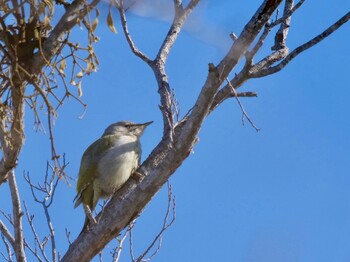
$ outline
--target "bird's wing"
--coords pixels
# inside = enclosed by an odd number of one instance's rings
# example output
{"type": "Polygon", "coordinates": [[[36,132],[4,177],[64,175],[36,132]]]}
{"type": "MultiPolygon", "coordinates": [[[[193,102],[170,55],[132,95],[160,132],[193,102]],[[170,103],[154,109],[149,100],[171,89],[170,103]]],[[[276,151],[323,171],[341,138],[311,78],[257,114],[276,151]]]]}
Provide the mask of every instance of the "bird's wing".
{"type": "Polygon", "coordinates": [[[111,136],[103,136],[88,147],[82,156],[77,185],[76,189],[78,194],[75,198],[76,202],[75,206],[77,206],[82,202],[89,205],[82,195],[85,190],[92,190],[92,183],[98,175],[98,162],[105,153],[114,145],[113,141],[116,140],[111,136]]]}

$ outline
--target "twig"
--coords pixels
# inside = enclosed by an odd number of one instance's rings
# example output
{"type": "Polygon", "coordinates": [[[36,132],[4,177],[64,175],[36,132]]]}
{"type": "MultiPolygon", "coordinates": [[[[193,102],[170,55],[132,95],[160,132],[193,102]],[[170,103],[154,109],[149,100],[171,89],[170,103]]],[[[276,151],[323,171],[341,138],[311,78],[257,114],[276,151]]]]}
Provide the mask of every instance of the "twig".
{"type": "MultiPolygon", "coordinates": [[[[47,162],[45,178],[43,185],[39,185],[37,186],[32,183],[29,175],[24,174],[24,177],[30,187],[32,195],[35,201],[40,204],[43,208],[49,231],[48,239],[50,239],[51,245],[51,261],[57,261],[57,254],[55,237],[55,233],[51,218],[49,211],[49,208],[53,202],[55,193],[58,186],[59,178],[55,176],[55,171],[53,167],[47,162]],[[36,196],[35,189],[39,192],[45,194],[41,200],[36,196]],[[51,169],[51,175],[49,175],[51,169]]],[[[27,217],[33,233],[36,240],[39,237],[37,237],[32,219],[27,212],[27,217]]],[[[41,241],[41,243],[37,241],[40,249],[45,259],[47,259],[45,253],[44,245],[41,241]]],[[[64,162],[63,169],[66,165],[64,160],[64,162]]],[[[27,210],[26,204],[25,206],[27,210]]]]}
{"type": "MultiPolygon", "coordinates": [[[[38,253],[37,249],[36,246],[37,248],[37,244],[35,241],[34,244],[35,245],[34,249],[29,245],[30,244],[25,241],[27,240],[24,240],[24,242],[25,248],[29,250],[36,258],[39,262],[43,262],[44,261],[40,256],[38,253]]],[[[47,262],[46,259],[45,261],[47,262]]]]}
{"type": "Polygon", "coordinates": [[[69,244],[70,246],[72,243],[70,239],[70,236],[71,232],[69,231],[68,230],[66,227],[65,231],[66,237],[69,244]]]}
{"type": "Polygon", "coordinates": [[[0,213],[8,220],[11,225],[14,225],[13,218],[12,220],[11,214],[7,214],[2,210],[0,208],[0,213]]]}
{"type": "Polygon", "coordinates": [[[127,232],[128,230],[129,234],[129,251],[131,259],[133,262],[135,261],[133,249],[132,231],[132,230],[135,224],[135,220],[133,220],[128,226],[127,232]]]}
{"type": "MultiPolygon", "coordinates": [[[[5,256],[1,251],[1,254],[6,261],[11,262],[14,260],[12,259],[13,253],[11,249],[10,245],[7,240],[3,234],[1,234],[1,237],[3,241],[6,248],[6,250],[8,255],[7,259],[5,256]]],[[[12,243],[11,246],[13,246],[12,243]]]]}
{"type": "Polygon", "coordinates": [[[117,238],[116,240],[118,241],[118,246],[114,248],[112,252],[111,251],[112,257],[113,262],[119,262],[120,257],[123,249],[123,244],[128,235],[130,228],[128,227],[123,234],[121,238],[117,238]]]}
{"type": "Polygon", "coordinates": [[[48,210],[48,206],[43,203],[42,205],[43,207],[46,219],[50,233],[51,246],[52,260],[50,261],[57,261],[56,245],[55,238],[54,229],[53,227],[51,218],[48,210]]]}
{"type": "Polygon", "coordinates": [[[151,59],[137,48],[133,41],[129,32],[128,27],[127,21],[124,8],[123,5],[123,1],[121,2],[117,0],[115,0],[116,5],[119,12],[123,29],[124,33],[125,36],[131,50],[135,55],[145,62],[150,65],[152,63],[151,59]]]}
{"type": "MultiPolygon", "coordinates": [[[[300,0],[298,3],[291,8],[290,9],[290,5],[286,7],[288,8],[284,10],[283,16],[270,24],[270,27],[273,27],[277,25],[282,23],[295,12],[298,10],[305,1],[306,0],[300,0]]],[[[289,1],[290,3],[290,0],[286,0],[289,1]]]]}
{"type": "Polygon", "coordinates": [[[55,140],[54,142],[53,126],[52,115],[55,116],[56,112],[54,108],[51,104],[47,96],[41,88],[37,83],[37,81],[36,76],[33,75],[29,73],[29,72],[19,65],[18,66],[18,67],[27,77],[30,82],[35,88],[39,93],[45,102],[47,109],[47,116],[48,120],[47,121],[49,129],[49,134],[51,145],[51,151],[52,159],[55,163],[55,171],[59,177],[62,177],[62,168],[58,160],[57,160],[60,156],[56,153],[55,140]]]}
{"type": "Polygon", "coordinates": [[[237,97],[256,97],[258,96],[256,92],[251,92],[247,91],[249,92],[237,92],[236,94],[232,94],[232,97],[236,96],[237,97]]]}
{"type": "Polygon", "coordinates": [[[234,97],[235,97],[239,105],[242,112],[242,123],[244,126],[244,118],[246,118],[251,125],[257,132],[260,131],[260,128],[257,128],[256,126],[249,116],[246,112],[241,102],[240,101],[235,89],[231,84],[231,83],[226,77],[227,84],[231,87],[232,91],[235,95],[234,97]]]}
{"type": "Polygon", "coordinates": [[[160,231],[156,236],[152,242],[148,247],[137,259],[132,261],[140,262],[143,261],[148,261],[152,259],[159,251],[161,247],[162,242],[162,238],[164,231],[171,227],[174,222],[176,218],[176,206],[175,197],[173,197],[172,193],[172,189],[171,185],[168,180],[167,184],[168,188],[168,204],[162,227],[160,231]],[[146,259],[143,258],[147,255],[158,241],[158,245],[155,251],[146,259]],[[171,209],[172,211],[172,218],[170,222],[168,222],[168,220],[171,209]],[[171,208],[171,203],[172,205],[172,210],[171,208]]]}
{"type": "MultiPolygon", "coordinates": [[[[45,250],[45,245],[40,240],[35,228],[33,220],[34,220],[34,215],[30,215],[29,212],[28,208],[25,201],[22,203],[24,204],[26,216],[32,232],[33,233],[35,246],[37,245],[43,257],[46,262],[49,262],[49,260],[46,255],[45,250]]],[[[38,260],[42,261],[42,257],[41,259],[40,257],[36,249],[36,247],[34,250],[30,248],[29,244],[27,243],[26,242],[26,247],[28,247],[31,252],[35,255],[38,260]]]]}

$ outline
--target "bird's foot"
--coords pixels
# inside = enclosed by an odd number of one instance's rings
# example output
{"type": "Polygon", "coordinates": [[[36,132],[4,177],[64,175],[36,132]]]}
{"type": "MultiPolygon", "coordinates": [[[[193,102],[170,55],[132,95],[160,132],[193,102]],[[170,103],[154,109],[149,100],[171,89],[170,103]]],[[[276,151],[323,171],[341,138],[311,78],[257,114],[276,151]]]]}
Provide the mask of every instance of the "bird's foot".
{"type": "Polygon", "coordinates": [[[84,206],[83,204],[84,210],[86,215],[90,221],[90,223],[94,225],[98,223],[97,222],[93,215],[89,206],[84,204],[84,206]]]}
{"type": "Polygon", "coordinates": [[[132,175],[133,179],[134,177],[139,183],[145,176],[145,175],[139,172],[135,171],[132,175]]]}

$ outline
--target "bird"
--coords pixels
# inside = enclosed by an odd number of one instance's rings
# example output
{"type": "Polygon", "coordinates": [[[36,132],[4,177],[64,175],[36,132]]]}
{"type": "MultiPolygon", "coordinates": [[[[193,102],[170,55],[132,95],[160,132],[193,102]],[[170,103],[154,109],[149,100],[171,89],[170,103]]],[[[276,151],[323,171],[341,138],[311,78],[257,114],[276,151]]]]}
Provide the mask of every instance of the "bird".
{"type": "Polygon", "coordinates": [[[112,124],[107,127],[101,137],[90,145],[82,155],[76,188],[77,194],[73,201],[75,201],[74,208],[82,204],[86,215],[85,221],[81,233],[86,229],[91,219],[91,213],[95,208],[100,198],[108,198],[122,186],[136,170],[140,164],[141,158],[141,148],[140,139],[146,127],[154,121],[138,124],[127,121],[121,121],[112,124]],[[86,210],[88,206],[89,210],[86,210]]]}

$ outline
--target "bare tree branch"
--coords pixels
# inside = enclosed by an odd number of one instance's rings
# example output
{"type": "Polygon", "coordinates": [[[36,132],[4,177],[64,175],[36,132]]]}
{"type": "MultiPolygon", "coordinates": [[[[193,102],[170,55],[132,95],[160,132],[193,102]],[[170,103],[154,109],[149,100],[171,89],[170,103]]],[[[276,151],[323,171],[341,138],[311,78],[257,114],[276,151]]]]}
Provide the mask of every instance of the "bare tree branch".
{"type": "MultiPolygon", "coordinates": [[[[293,7],[293,0],[287,0],[285,6],[283,14],[281,18],[275,20],[274,22],[266,24],[264,30],[259,39],[251,51],[246,52],[246,63],[253,65],[252,61],[254,57],[263,45],[266,38],[273,28],[280,24],[280,28],[276,34],[275,39],[275,45],[270,49],[279,51],[272,54],[264,59],[262,60],[272,61],[270,60],[278,61],[283,59],[288,54],[288,50],[286,44],[286,39],[290,26],[291,16],[294,12],[298,10],[305,0],[301,0],[293,7]],[[282,50],[286,51],[281,54],[282,50]]],[[[259,67],[265,66],[266,62],[263,66],[259,61],[259,65],[254,66],[259,67]]]]}
{"type": "Polygon", "coordinates": [[[166,73],[165,66],[169,53],[177,38],[185,22],[195,6],[197,5],[199,1],[191,1],[185,9],[183,9],[181,4],[175,2],[175,13],[173,21],[169,30],[159,50],[155,60],[151,67],[153,71],[158,84],[158,93],[160,94],[160,98],[161,102],[160,109],[163,115],[163,121],[164,125],[163,132],[163,138],[169,138],[170,143],[173,143],[174,139],[174,130],[175,126],[174,121],[174,108],[176,108],[176,104],[174,96],[174,93],[170,87],[169,81],[166,73]]]}
{"type": "Polygon", "coordinates": [[[200,1],[201,0],[191,0],[188,4],[186,8],[185,7],[185,11],[188,11],[193,10],[200,1]]]}
{"type": "Polygon", "coordinates": [[[116,2],[120,15],[125,36],[132,52],[151,67],[153,71],[158,84],[158,92],[160,95],[161,102],[160,109],[163,115],[163,121],[164,125],[163,132],[163,138],[169,138],[170,143],[167,147],[171,147],[171,143],[173,142],[174,128],[175,127],[174,120],[174,115],[177,111],[174,93],[170,86],[166,71],[165,66],[169,53],[179,34],[186,20],[199,1],[200,0],[192,0],[184,10],[181,1],[174,1],[174,18],[170,28],[161,46],[155,59],[151,60],[138,49],[135,46],[131,38],[128,28],[123,5],[124,0],[116,1],[116,2]]]}
{"type": "Polygon", "coordinates": [[[346,14],[320,34],[304,44],[294,49],[283,61],[278,64],[274,66],[263,69],[256,72],[251,72],[250,75],[251,78],[257,78],[265,76],[279,72],[282,69],[290,62],[301,53],[312,47],[325,39],[348,21],[349,21],[350,17],[350,12],[346,14]]]}
{"type": "Polygon", "coordinates": [[[275,36],[275,43],[273,47],[270,49],[274,50],[278,50],[281,49],[286,48],[286,40],[290,25],[291,17],[292,12],[291,11],[294,5],[294,0],[286,0],[285,3],[283,15],[283,17],[285,17],[282,21],[279,29],[275,36]]]}
{"type": "Polygon", "coordinates": [[[172,226],[175,221],[176,217],[176,206],[175,197],[173,197],[172,191],[172,187],[170,183],[171,182],[167,182],[168,191],[167,208],[163,221],[162,227],[158,234],[155,236],[153,240],[148,246],[142,254],[141,254],[135,259],[134,255],[133,246],[132,230],[135,225],[135,220],[131,222],[127,229],[126,233],[129,233],[129,249],[131,260],[134,262],[150,261],[159,251],[161,249],[163,233],[170,227],[172,226]],[[153,249],[153,248],[158,241],[158,244],[156,249],[155,249],[151,255],[147,258],[144,257],[153,249]],[[172,217],[170,221],[168,223],[170,212],[172,210],[172,217]],[[172,209],[171,208],[172,205],[172,209]]]}
{"type": "Polygon", "coordinates": [[[12,81],[15,83],[11,90],[12,98],[12,111],[13,115],[12,124],[10,130],[5,129],[6,124],[4,119],[2,119],[1,124],[0,132],[1,138],[1,147],[3,154],[0,164],[0,185],[5,181],[6,181],[12,169],[16,166],[18,157],[24,141],[24,83],[22,83],[21,78],[15,77],[12,81]]]}
{"type": "MultiPolygon", "coordinates": [[[[35,13],[39,7],[35,4],[22,1],[18,9],[8,10],[14,16],[18,18],[23,15],[22,19],[17,19],[17,25],[6,25],[3,15],[0,20],[1,30],[0,39],[6,46],[0,45],[3,52],[6,56],[3,63],[6,67],[5,71],[0,72],[1,81],[1,92],[7,92],[11,94],[10,98],[0,103],[1,107],[13,115],[11,120],[1,119],[0,128],[0,136],[2,147],[3,156],[0,163],[0,184],[7,180],[7,173],[16,166],[17,162],[24,140],[24,108],[26,93],[25,95],[26,87],[32,75],[40,75],[44,67],[49,65],[51,59],[65,46],[67,33],[90,11],[95,7],[99,0],[93,0],[89,5],[83,0],[74,0],[67,8],[65,13],[52,31],[48,34],[50,24],[46,24],[47,27],[38,32],[36,26],[41,26],[48,22],[40,22],[39,16],[35,13]],[[29,9],[33,17],[25,23],[24,5],[30,5],[29,9]],[[34,38],[35,31],[39,34],[45,31],[45,35],[34,38]],[[25,37],[25,49],[20,41],[22,36],[25,37]],[[12,32],[16,37],[12,36],[9,32],[12,32]],[[34,54],[35,49],[40,50],[34,54]]],[[[51,22],[53,10],[53,3],[47,0],[44,6],[49,12],[48,16],[44,16],[51,22]]],[[[53,111],[48,114],[49,127],[51,136],[51,141],[53,141],[51,126],[52,126],[51,115],[53,111]]],[[[94,59],[94,54],[90,52],[89,65],[91,65],[90,60],[94,59]]],[[[42,98],[45,100],[45,95],[41,93],[42,98]]],[[[54,153],[54,160],[58,156],[54,153]]],[[[44,81],[46,76],[42,76],[44,81]]],[[[6,7],[5,2],[2,6],[6,7]]],[[[47,80],[48,88],[50,88],[47,80]]]]}
{"type": "Polygon", "coordinates": [[[113,250],[111,253],[112,254],[112,258],[113,262],[119,262],[122,250],[123,250],[123,244],[127,237],[129,233],[130,229],[130,227],[128,227],[122,235],[122,236],[117,238],[118,244],[119,245],[115,248],[113,250]]]}
{"type": "Polygon", "coordinates": [[[154,252],[146,259],[145,260],[148,261],[152,259],[159,251],[161,247],[163,234],[168,228],[172,226],[175,221],[176,217],[176,206],[175,197],[173,197],[171,184],[167,181],[168,191],[168,203],[166,213],[164,217],[163,223],[162,227],[160,231],[155,237],[152,242],[148,247],[137,259],[132,261],[140,262],[144,261],[144,260],[145,256],[149,253],[156,243],[158,241],[158,245],[154,252]],[[169,216],[171,209],[171,204],[172,206],[172,219],[168,223],[169,216]]]}
{"type": "Polygon", "coordinates": [[[14,238],[4,223],[0,220],[0,230],[1,232],[4,236],[8,240],[12,247],[14,247],[15,243],[15,239],[14,238]]]}
{"type": "Polygon", "coordinates": [[[182,5],[175,2],[175,12],[173,21],[169,30],[159,49],[158,53],[155,60],[158,61],[158,60],[163,64],[165,64],[168,57],[169,53],[177,38],[183,26],[183,25],[199,1],[195,1],[191,1],[185,9],[182,8],[182,5]]]}
{"type": "Polygon", "coordinates": [[[286,39],[288,34],[291,21],[291,16],[304,2],[304,0],[299,1],[294,7],[293,4],[294,0],[286,0],[283,16],[272,23],[266,25],[264,30],[259,40],[252,50],[246,55],[247,59],[247,63],[251,63],[249,73],[259,71],[264,68],[268,67],[277,62],[283,59],[288,55],[289,51],[286,44],[286,39]],[[279,29],[275,36],[275,44],[270,49],[276,51],[267,56],[256,64],[254,65],[252,62],[253,58],[261,48],[266,38],[273,28],[278,25],[280,25],[279,29]]]}
{"type": "MultiPolygon", "coordinates": [[[[84,232],[74,241],[61,261],[74,261],[78,258],[82,261],[87,261],[97,254],[99,249],[100,250],[137,216],[183,161],[188,156],[197,140],[197,135],[204,119],[207,115],[212,104],[215,95],[221,84],[238,61],[244,54],[249,46],[254,40],[262,28],[267,22],[282,0],[266,0],[263,3],[235,42],[226,56],[217,67],[210,63],[208,76],[195,105],[185,121],[179,123],[174,129],[174,136],[175,146],[168,148],[171,141],[169,135],[163,136],[162,140],[143,164],[136,172],[145,174],[144,180],[139,181],[131,177],[125,185],[119,190],[115,194],[107,205],[101,218],[98,224],[92,227],[90,231],[84,232]]],[[[196,2],[198,1],[191,1],[190,6],[196,2]]]]}
{"type": "Polygon", "coordinates": [[[132,230],[135,224],[135,220],[133,221],[128,225],[127,229],[129,233],[129,251],[131,259],[133,262],[135,261],[133,247],[133,241],[132,234],[132,230]]]}
{"type": "Polygon", "coordinates": [[[243,69],[237,74],[235,76],[230,82],[230,83],[221,88],[217,93],[216,93],[211,106],[209,110],[209,114],[210,113],[219,105],[228,98],[232,97],[236,97],[236,93],[234,92],[233,92],[232,88],[236,91],[239,87],[243,85],[249,78],[249,70],[253,64],[249,63],[253,61],[252,60],[249,53],[246,57],[247,60],[245,65],[243,69]]]}
{"type": "Polygon", "coordinates": [[[228,79],[226,79],[228,84],[231,88],[233,93],[235,94],[234,96],[236,99],[242,112],[242,123],[244,126],[244,119],[246,118],[251,125],[256,131],[260,131],[260,128],[257,128],[253,121],[251,119],[245,110],[241,102],[240,101],[236,91],[234,87],[233,87],[228,79]]]}
{"type": "Polygon", "coordinates": [[[5,260],[6,261],[11,262],[13,261],[12,256],[13,258],[13,252],[12,252],[10,244],[3,234],[1,234],[1,237],[3,241],[6,248],[7,253],[8,257],[6,257],[1,251],[1,254],[5,260]]]}
{"type": "Polygon", "coordinates": [[[233,44],[228,53],[220,62],[216,69],[220,74],[220,84],[225,80],[228,75],[237,64],[240,59],[245,53],[258,34],[268,21],[273,13],[282,1],[283,0],[265,0],[258,10],[244,28],[241,34],[233,44]]]}
{"type": "Polygon", "coordinates": [[[126,16],[125,11],[123,5],[123,1],[119,0],[115,0],[115,3],[119,11],[121,22],[123,28],[124,34],[128,43],[130,48],[134,54],[146,63],[150,65],[152,61],[151,61],[149,57],[139,50],[135,45],[133,41],[129,32],[126,16]]]}
{"type": "MultiPolygon", "coordinates": [[[[287,1],[285,6],[283,16],[272,23],[273,24],[269,25],[273,27],[279,24],[283,23],[290,18],[290,17],[294,12],[298,10],[305,1],[306,0],[300,0],[297,4],[293,6],[294,1],[292,0],[285,0],[287,1]]],[[[281,28],[283,29],[287,28],[287,27],[282,25],[281,28]]],[[[290,20],[289,21],[290,23],[290,20]]]]}
{"type": "MultiPolygon", "coordinates": [[[[289,17],[304,3],[304,0],[300,0],[294,7],[290,2],[286,4],[283,16],[272,23],[265,26],[265,28],[258,41],[250,52],[246,52],[246,64],[242,71],[233,78],[230,83],[234,88],[236,90],[246,81],[252,78],[262,77],[271,74],[278,72],[300,53],[313,46],[327,37],[350,19],[350,15],[349,13],[344,16],[322,33],[313,39],[297,48],[288,55],[289,51],[285,44],[290,21],[289,17]],[[283,43],[278,44],[281,48],[261,60],[255,64],[252,63],[253,58],[263,45],[264,41],[272,28],[281,23],[280,31],[279,32],[283,34],[276,38],[276,42],[279,38],[283,43]],[[271,66],[281,60],[282,62],[275,66],[271,66]],[[289,19],[286,23],[286,19],[289,19]]],[[[214,102],[211,107],[210,112],[213,110],[226,99],[233,96],[231,87],[226,84],[215,96],[214,102]]]]}
{"type": "Polygon", "coordinates": [[[26,260],[24,249],[23,233],[22,220],[23,213],[21,209],[20,200],[18,189],[16,182],[15,175],[13,170],[10,170],[9,174],[8,175],[9,179],[9,183],[11,194],[13,210],[14,223],[15,239],[14,246],[13,246],[16,256],[16,258],[18,262],[25,262],[26,260]]]}
{"type": "Polygon", "coordinates": [[[65,231],[67,240],[69,244],[70,246],[72,242],[70,238],[71,233],[66,227],[65,231]]]}
{"type": "MultiPolygon", "coordinates": [[[[248,48],[268,21],[271,16],[281,2],[280,0],[273,1],[269,0],[263,2],[263,3],[245,27],[239,37],[234,42],[228,53],[216,67],[210,63],[209,68],[209,74],[200,94],[192,111],[188,117],[186,122],[179,137],[179,141],[192,144],[193,143],[198,132],[195,127],[200,127],[205,117],[210,113],[215,95],[224,80],[225,80],[241,58],[246,52],[248,48]]],[[[246,79],[243,77],[239,82],[243,83],[246,79]]],[[[177,150],[185,150],[182,146],[177,148],[177,150]]]]}
{"type": "MultiPolygon", "coordinates": [[[[132,237],[133,221],[188,156],[197,142],[199,130],[208,115],[225,100],[232,97],[236,99],[242,111],[242,120],[247,119],[256,130],[258,130],[244,109],[239,97],[254,97],[258,95],[254,92],[236,92],[249,79],[268,75],[279,71],[299,54],[326,38],[350,19],[350,12],[315,38],[289,53],[287,46],[287,38],[292,14],[302,5],[305,0],[300,0],[295,6],[293,0],[286,0],[282,16],[278,18],[278,11],[274,22],[269,21],[283,0],[264,0],[259,8],[238,37],[231,35],[233,42],[229,51],[217,65],[209,63],[207,78],[202,87],[195,104],[180,121],[174,89],[170,84],[166,68],[166,63],[173,46],[189,15],[200,1],[196,0],[186,1],[187,5],[180,0],[173,0],[174,10],[174,18],[154,59],[150,58],[138,48],[130,34],[122,0],[113,0],[119,11],[123,30],[131,51],[152,69],[158,85],[158,92],[160,96],[160,108],[163,118],[163,138],[137,172],[140,176],[132,176],[122,189],[118,191],[97,216],[97,223],[83,233],[71,244],[69,231],[65,230],[70,247],[62,259],[56,250],[55,233],[49,210],[53,200],[58,181],[54,174],[62,175],[65,164],[61,168],[55,146],[54,136],[52,128],[57,109],[61,107],[67,98],[72,97],[86,107],[80,99],[82,93],[81,78],[96,70],[98,63],[92,44],[98,40],[94,33],[97,24],[98,10],[93,20],[87,15],[101,0],[74,0],[70,3],[60,0],[41,0],[35,2],[26,0],[10,0],[8,13],[0,16],[0,104],[0,136],[2,155],[0,166],[0,184],[9,178],[12,197],[14,204],[13,217],[0,210],[14,228],[14,236],[0,219],[0,229],[8,254],[4,259],[11,261],[11,245],[18,261],[26,261],[24,250],[32,253],[40,261],[90,261],[97,253],[102,261],[102,251],[106,244],[117,236],[123,229],[127,228],[112,256],[115,261],[119,260],[123,243],[128,234],[132,237]],[[44,129],[39,108],[43,106],[47,117],[53,165],[48,165],[44,184],[34,184],[26,177],[35,201],[42,205],[46,219],[49,233],[41,240],[35,229],[33,218],[24,202],[27,218],[34,237],[34,243],[31,247],[24,237],[22,231],[22,212],[13,169],[15,168],[24,140],[24,103],[33,111],[36,127],[44,129]],[[85,48],[69,41],[70,31],[79,22],[88,30],[88,43],[85,48]],[[279,26],[271,53],[255,64],[253,60],[261,49],[272,29],[279,26]],[[65,12],[52,30],[51,24],[54,4],[64,5],[65,12]],[[233,72],[242,59],[246,59],[243,68],[237,73],[233,72]],[[72,61],[70,77],[66,77],[67,60],[72,61]],[[73,94],[68,87],[69,83],[77,88],[77,95],[73,94]],[[51,244],[51,259],[44,251],[51,244]],[[63,85],[63,95],[53,90],[63,85]],[[88,59],[77,52],[88,52],[88,59]],[[36,13],[41,8],[39,4],[44,4],[44,11],[36,13]],[[32,93],[28,93],[27,86],[33,86],[32,93]],[[48,168],[53,171],[53,176],[48,176],[48,168]],[[11,25],[6,22],[12,19],[15,25],[11,25]],[[32,32],[40,36],[27,36],[32,32]],[[44,194],[44,198],[38,197],[37,193],[44,194]],[[27,48],[18,48],[25,43],[27,48]],[[71,51],[67,55],[60,52],[71,51]]],[[[171,187],[168,196],[170,200],[162,228],[148,248],[136,259],[132,256],[133,260],[142,261],[155,249],[150,259],[159,251],[164,230],[173,223],[174,217],[169,224],[168,219],[171,208],[171,187]]]]}
{"type": "MultiPolygon", "coordinates": [[[[30,225],[35,239],[43,256],[46,261],[57,261],[57,251],[56,246],[55,233],[50,214],[49,209],[53,202],[56,190],[58,186],[59,180],[53,167],[47,162],[45,178],[43,185],[39,185],[37,186],[32,183],[30,176],[25,174],[24,177],[30,187],[31,191],[34,201],[38,203],[42,206],[46,220],[49,231],[47,239],[50,239],[51,245],[51,258],[52,259],[48,260],[45,250],[45,245],[39,241],[39,238],[36,233],[33,221],[33,217],[29,215],[28,208],[24,202],[27,218],[30,225]],[[44,194],[41,200],[36,196],[36,191],[41,194],[44,194]]],[[[64,159],[63,168],[67,166],[64,159]]]]}
{"type": "Polygon", "coordinates": [[[0,208],[0,213],[6,218],[11,225],[15,225],[14,224],[11,214],[7,214],[2,210],[0,208]]]}
{"type": "Polygon", "coordinates": [[[33,235],[34,237],[34,242],[35,248],[33,249],[26,240],[25,244],[26,248],[28,248],[36,258],[40,261],[44,261],[49,262],[49,260],[47,256],[45,251],[46,238],[44,238],[45,241],[41,241],[36,231],[33,220],[34,220],[34,215],[30,215],[28,208],[25,201],[24,202],[25,213],[29,224],[33,235]],[[36,247],[39,247],[40,252],[43,257],[42,259],[39,254],[36,247]]]}

